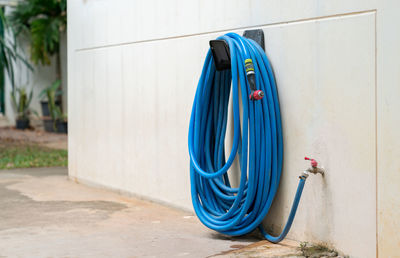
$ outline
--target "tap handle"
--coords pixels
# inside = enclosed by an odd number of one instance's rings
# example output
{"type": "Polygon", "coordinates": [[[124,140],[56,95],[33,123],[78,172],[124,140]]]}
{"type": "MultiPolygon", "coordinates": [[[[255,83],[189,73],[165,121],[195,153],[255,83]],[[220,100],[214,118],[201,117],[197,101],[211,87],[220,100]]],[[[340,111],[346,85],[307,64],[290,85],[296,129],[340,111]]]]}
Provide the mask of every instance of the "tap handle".
{"type": "Polygon", "coordinates": [[[303,159],[308,160],[312,161],[311,162],[311,166],[313,167],[317,167],[318,166],[318,162],[314,159],[312,158],[306,157],[303,159]]]}

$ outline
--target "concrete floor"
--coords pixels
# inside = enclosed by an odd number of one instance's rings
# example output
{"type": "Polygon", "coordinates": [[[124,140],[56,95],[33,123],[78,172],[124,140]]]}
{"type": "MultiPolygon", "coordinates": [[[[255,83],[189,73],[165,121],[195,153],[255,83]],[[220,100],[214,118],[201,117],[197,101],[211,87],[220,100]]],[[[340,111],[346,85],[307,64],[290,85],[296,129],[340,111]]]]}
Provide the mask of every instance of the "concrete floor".
{"type": "Polygon", "coordinates": [[[0,170],[0,257],[178,257],[182,256],[191,257],[226,256],[244,257],[252,253],[252,257],[269,257],[264,251],[268,249],[272,257],[277,257],[276,249],[281,254],[292,253],[297,243],[288,241],[280,245],[273,245],[263,242],[254,243],[261,240],[255,236],[231,238],[207,229],[191,214],[145,201],[119,195],[108,190],[91,188],[68,180],[66,168],[36,168],[32,169],[0,170]]]}

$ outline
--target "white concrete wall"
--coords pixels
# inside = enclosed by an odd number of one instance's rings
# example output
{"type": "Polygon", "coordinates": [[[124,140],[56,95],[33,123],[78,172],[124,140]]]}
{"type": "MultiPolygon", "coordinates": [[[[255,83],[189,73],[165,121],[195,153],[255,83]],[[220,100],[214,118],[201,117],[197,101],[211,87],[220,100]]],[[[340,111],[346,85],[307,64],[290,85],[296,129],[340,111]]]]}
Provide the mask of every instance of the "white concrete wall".
{"type": "Polygon", "coordinates": [[[325,178],[311,177],[307,183],[294,225],[288,237],[303,241],[324,242],[354,257],[399,257],[400,239],[400,228],[392,215],[400,215],[399,178],[399,137],[398,129],[400,122],[394,112],[400,96],[398,84],[399,50],[400,40],[394,33],[400,22],[393,11],[400,7],[400,3],[387,0],[285,1],[186,1],[72,0],[68,2],[69,134],[69,175],[76,180],[134,194],[186,209],[191,209],[189,189],[189,163],[187,151],[187,130],[192,101],[209,40],[230,31],[242,33],[245,28],[263,28],[266,38],[266,50],[274,68],[277,80],[283,119],[285,148],[283,176],[279,193],[265,224],[274,231],[279,231],[287,217],[301,170],[309,166],[302,158],[308,155],[316,157],[328,171],[325,178]]]}
{"type": "Polygon", "coordinates": [[[378,224],[377,222],[378,237],[378,253],[380,257],[400,257],[400,224],[398,220],[400,217],[400,158],[400,117],[399,113],[400,107],[400,63],[399,59],[400,55],[400,34],[398,33],[399,23],[399,1],[381,1],[379,6],[377,18],[377,106],[377,188],[378,224]]]}

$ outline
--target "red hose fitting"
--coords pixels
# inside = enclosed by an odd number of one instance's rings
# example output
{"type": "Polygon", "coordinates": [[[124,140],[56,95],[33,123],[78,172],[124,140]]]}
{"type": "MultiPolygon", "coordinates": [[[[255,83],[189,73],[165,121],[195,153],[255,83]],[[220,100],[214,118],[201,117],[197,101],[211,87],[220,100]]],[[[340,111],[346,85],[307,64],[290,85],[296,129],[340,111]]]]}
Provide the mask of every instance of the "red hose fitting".
{"type": "Polygon", "coordinates": [[[311,158],[305,157],[304,159],[306,160],[310,160],[311,162],[311,166],[313,167],[317,167],[318,166],[318,162],[316,160],[311,158]]]}
{"type": "Polygon", "coordinates": [[[253,100],[259,100],[263,98],[264,96],[264,92],[261,90],[257,90],[253,92],[250,95],[250,99],[253,100]]]}

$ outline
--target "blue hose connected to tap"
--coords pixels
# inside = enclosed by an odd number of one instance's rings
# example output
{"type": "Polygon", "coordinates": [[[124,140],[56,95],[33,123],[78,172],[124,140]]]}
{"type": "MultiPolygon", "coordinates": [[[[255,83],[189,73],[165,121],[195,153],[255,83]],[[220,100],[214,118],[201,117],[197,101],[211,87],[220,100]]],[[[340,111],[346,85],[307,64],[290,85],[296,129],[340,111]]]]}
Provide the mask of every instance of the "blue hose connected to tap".
{"type": "Polygon", "coordinates": [[[275,237],[266,233],[262,226],[262,221],[268,213],[278,188],[281,176],[283,156],[283,146],[281,118],[276,84],[270,63],[263,49],[255,42],[233,33],[229,33],[218,38],[225,41],[229,45],[231,61],[231,70],[217,71],[210,51],[208,51],[196,92],[191,115],[188,142],[190,161],[191,195],[194,209],[201,222],[208,227],[221,233],[234,236],[246,234],[258,227],[266,239],[274,243],[280,242],[286,236],[290,229],[298,206],[305,182],[305,178],[300,178],[299,184],[288,220],[281,234],[275,237]],[[256,101],[249,99],[250,87],[246,75],[245,60],[252,59],[254,68],[256,88],[264,92],[264,97],[256,101]],[[227,161],[225,155],[225,138],[227,127],[229,96],[231,95],[234,133],[232,148],[227,161]],[[231,187],[227,172],[238,155],[241,173],[239,187],[231,187]],[[240,110],[239,97],[242,102],[242,121],[240,121],[240,110]]]}

